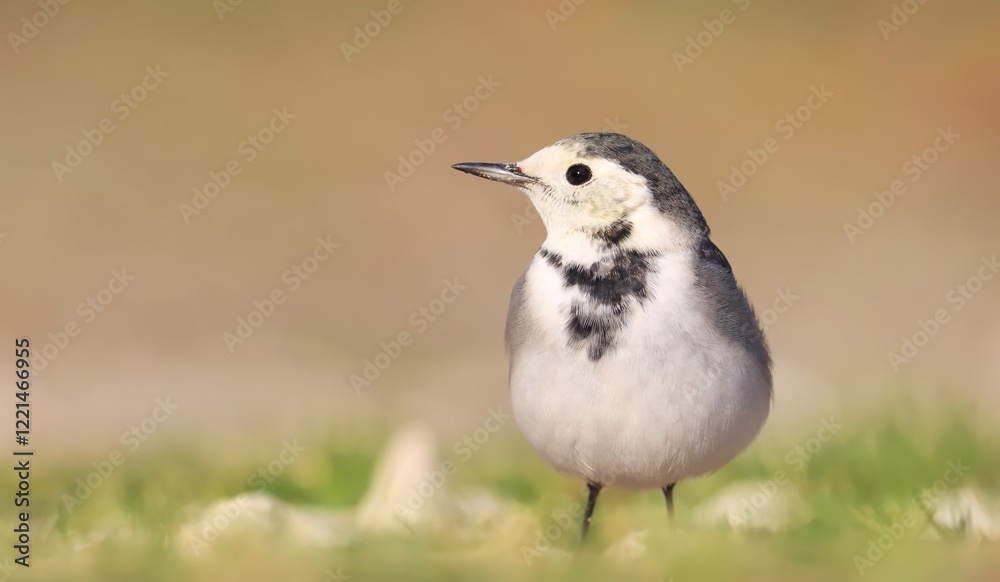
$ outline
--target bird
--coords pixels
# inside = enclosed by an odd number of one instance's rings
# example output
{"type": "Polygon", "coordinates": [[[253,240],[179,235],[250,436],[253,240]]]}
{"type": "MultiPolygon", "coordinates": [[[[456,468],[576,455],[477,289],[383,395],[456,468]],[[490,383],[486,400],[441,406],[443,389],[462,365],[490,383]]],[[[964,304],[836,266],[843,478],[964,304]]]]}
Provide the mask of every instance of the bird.
{"type": "Polygon", "coordinates": [[[582,133],[562,139],[515,163],[461,163],[451,166],[465,173],[513,186],[526,193],[544,224],[546,237],[511,292],[505,334],[512,412],[519,429],[541,457],[561,473],[586,481],[587,497],[580,532],[581,543],[586,539],[599,494],[606,486],[635,491],[661,489],[665,499],[670,527],[675,528],[673,489],[678,482],[717,471],[747,448],[764,426],[772,404],[772,362],[763,330],[725,255],[710,239],[710,228],[697,204],[673,173],[650,148],[622,134],[582,133]]]}

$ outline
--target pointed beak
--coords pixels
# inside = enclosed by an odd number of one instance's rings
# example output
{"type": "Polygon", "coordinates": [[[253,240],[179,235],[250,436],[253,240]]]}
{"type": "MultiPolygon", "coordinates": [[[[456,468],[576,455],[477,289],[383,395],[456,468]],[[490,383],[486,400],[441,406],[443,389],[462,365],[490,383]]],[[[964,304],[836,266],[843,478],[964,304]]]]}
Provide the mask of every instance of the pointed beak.
{"type": "Polygon", "coordinates": [[[537,183],[538,179],[524,174],[520,168],[515,164],[511,163],[506,164],[498,163],[460,163],[452,166],[455,169],[483,178],[508,184],[515,186],[522,186],[531,183],[537,183]]]}

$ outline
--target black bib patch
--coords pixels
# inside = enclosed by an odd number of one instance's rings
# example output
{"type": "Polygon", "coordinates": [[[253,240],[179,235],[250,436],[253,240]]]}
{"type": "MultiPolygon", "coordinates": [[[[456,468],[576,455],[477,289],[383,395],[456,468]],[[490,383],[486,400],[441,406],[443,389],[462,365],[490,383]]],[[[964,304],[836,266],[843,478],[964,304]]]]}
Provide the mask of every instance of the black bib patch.
{"type": "Polygon", "coordinates": [[[567,331],[569,336],[568,345],[573,348],[587,350],[590,361],[597,361],[615,347],[617,334],[626,325],[632,305],[640,304],[649,298],[648,278],[652,270],[651,260],[655,254],[624,250],[616,250],[592,265],[565,263],[559,254],[542,249],[538,252],[548,263],[561,272],[566,289],[576,287],[586,298],[573,300],[568,312],[567,331]]]}

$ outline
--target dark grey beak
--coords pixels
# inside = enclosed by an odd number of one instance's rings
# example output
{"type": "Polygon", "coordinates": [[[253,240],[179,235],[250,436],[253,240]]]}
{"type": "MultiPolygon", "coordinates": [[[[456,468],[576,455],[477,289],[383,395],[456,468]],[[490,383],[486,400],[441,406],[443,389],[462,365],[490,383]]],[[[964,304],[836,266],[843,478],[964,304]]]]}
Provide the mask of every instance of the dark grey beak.
{"type": "Polygon", "coordinates": [[[515,164],[510,163],[506,164],[496,163],[460,163],[452,166],[455,169],[480,177],[516,186],[520,186],[539,181],[535,178],[524,174],[520,168],[515,164]]]}

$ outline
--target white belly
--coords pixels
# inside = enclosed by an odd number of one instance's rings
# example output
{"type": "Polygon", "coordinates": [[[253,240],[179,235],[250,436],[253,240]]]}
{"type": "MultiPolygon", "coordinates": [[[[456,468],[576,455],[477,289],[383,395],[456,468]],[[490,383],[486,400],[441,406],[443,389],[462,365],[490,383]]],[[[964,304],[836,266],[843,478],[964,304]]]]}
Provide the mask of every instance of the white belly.
{"type": "Polygon", "coordinates": [[[546,460],[563,472],[596,483],[627,488],[657,488],[719,469],[753,441],[766,419],[770,404],[769,373],[748,351],[718,336],[693,301],[693,277],[684,257],[663,258],[651,280],[652,298],[633,310],[625,328],[617,334],[617,346],[595,362],[588,358],[586,350],[570,348],[566,341],[564,310],[570,295],[552,292],[561,287],[558,271],[534,263],[526,278],[525,299],[538,324],[512,363],[511,384],[514,417],[525,436],[546,460]]]}

